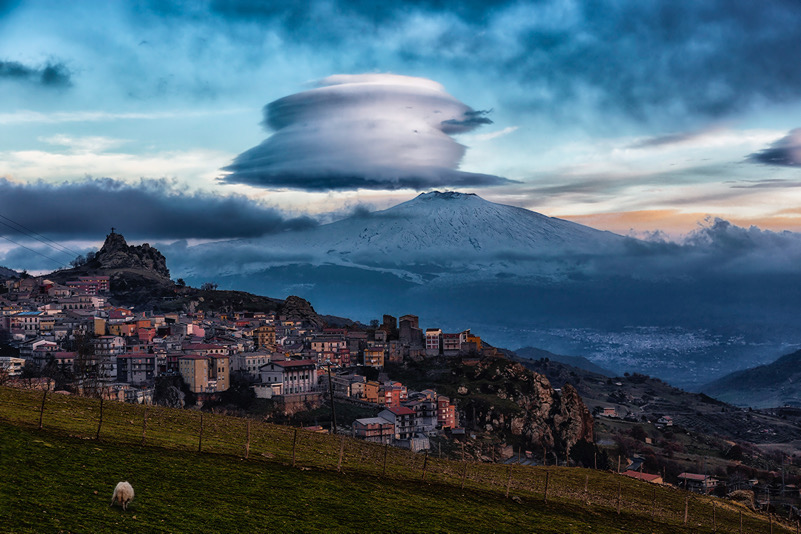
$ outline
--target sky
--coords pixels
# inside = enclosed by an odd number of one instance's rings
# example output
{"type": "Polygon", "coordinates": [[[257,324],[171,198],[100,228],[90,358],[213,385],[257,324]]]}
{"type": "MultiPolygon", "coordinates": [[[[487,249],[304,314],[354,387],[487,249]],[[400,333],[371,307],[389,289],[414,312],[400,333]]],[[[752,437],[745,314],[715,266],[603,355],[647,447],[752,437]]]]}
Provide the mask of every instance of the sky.
{"type": "Polygon", "coordinates": [[[744,228],[801,232],[801,5],[792,0],[618,1],[468,1],[423,0],[390,3],[338,0],[303,3],[245,0],[93,2],[0,0],[0,264],[20,268],[36,249],[54,265],[100,241],[112,225],[132,240],[196,242],[253,237],[333,221],[357,210],[385,208],[430,190],[457,190],[623,234],[667,236],[677,240],[719,217],[744,228]],[[68,248],[61,252],[24,237],[16,223],[68,248]]]}

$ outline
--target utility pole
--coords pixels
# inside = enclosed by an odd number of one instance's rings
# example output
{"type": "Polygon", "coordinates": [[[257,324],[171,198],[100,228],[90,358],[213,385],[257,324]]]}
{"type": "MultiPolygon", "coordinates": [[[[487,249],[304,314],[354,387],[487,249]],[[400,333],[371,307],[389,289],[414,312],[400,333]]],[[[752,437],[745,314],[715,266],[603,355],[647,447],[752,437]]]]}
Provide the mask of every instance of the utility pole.
{"type": "Polygon", "coordinates": [[[332,381],[331,368],[331,363],[328,359],[327,363],[329,382],[330,404],[332,413],[331,434],[336,434],[336,418],[334,398],[334,393],[332,381]]]}

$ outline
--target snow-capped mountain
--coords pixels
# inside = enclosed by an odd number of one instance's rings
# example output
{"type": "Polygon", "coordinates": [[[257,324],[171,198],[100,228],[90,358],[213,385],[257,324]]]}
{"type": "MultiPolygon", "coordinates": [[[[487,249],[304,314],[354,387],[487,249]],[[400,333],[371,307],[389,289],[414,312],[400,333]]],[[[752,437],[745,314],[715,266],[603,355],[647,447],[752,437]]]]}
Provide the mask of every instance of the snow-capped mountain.
{"type": "Polygon", "coordinates": [[[273,244],[303,250],[332,262],[404,264],[412,261],[462,262],[466,260],[488,262],[502,258],[551,256],[567,252],[580,253],[593,253],[619,245],[623,237],[567,221],[549,217],[521,208],[489,202],[474,194],[436,191],[422,194],[411,200],[385,210],[353,217],[318,227],[300,234],[284,235],[272,240],[273,244]]]}
{"type": "Polygon", "coordinates": [[[298,295],[312,302],[318,312],[343,316],[366,322],[385,313],[419,315],[422,324],[454,331],[470,327],[495,344],[510,346],[530,345],[565,354],[582,354],[616,372],[633,371],[654,374],[687,386],[737,368],[763,363],[765,343],[797,344],[798,323],[795,303],[801,300],[801,273],[793,269],[773,271],[768,275],[755,267],[760,251],[772,259],[787,252],[784,237],[717,225],[688,244],[640,241],[514,207],[493,203],[471,194],[431,192],[385,210],[359,215],[316,227],[253,239],[189,246],[179,244],[163,247],[171,273],[196,286],[213,280],[223,289],[237,289],[274,297],[298,295]]]}
{"type": "Polygon", "coordinates": [[[171,263],[171,268],[183,276],[198,275],[197,266],[202,265],[216,269],[208,274],[244,274],[278,266],[298,265],[354,267],[389,272],[415,283],[421,283],[420,273],[474,273],[519,272],[521,264],[546,261],[558,258],[616,252],[626,238],[520,208],[489,202],[473,194],[436,191],[422,194],[411,200],[382,211],[360,214],[314,228],[268,236],[259,239],[218,243],[190,248],[182,258],[188,260],[199,255],[204,259],[186,267],[171,263]]]}

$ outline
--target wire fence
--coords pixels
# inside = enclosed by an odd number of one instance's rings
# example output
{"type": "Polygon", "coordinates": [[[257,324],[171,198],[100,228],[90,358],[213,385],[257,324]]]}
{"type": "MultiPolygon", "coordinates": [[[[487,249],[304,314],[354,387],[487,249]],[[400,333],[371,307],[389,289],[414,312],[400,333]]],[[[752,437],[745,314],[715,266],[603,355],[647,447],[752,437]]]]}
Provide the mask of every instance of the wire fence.
{"type": "Polygon", "coordinates": [[[18,426],[39,429],[73,437],[131,445],[240,457],[252,461],[277,463],[305,469],[309,468],[450,486],[468,490],[487,491],[526,503],[579,503],[586,510],[646,518],[679,531],[690,528],[713,532],[750,533],[799,532],[801,527],[767,514],[761,514],[737,503],[582,468],[529,466],[446,459],[344,436],[333,436],[255,420],[203,412],[133,404],[40,391],[0,387],[0,419],[18,426]]]}

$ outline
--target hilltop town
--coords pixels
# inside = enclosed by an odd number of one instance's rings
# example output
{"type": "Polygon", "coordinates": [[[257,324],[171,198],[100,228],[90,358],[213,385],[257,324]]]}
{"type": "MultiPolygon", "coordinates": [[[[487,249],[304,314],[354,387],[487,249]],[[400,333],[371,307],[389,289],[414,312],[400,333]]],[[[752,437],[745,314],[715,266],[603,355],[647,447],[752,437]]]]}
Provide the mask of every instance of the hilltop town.
{"type": "Polygon", "coordinates": [[[419,451],[428,449],[487,462],[554,463],[613,468],[635,478],[662,484],[669,481],[705,493],[727,487],[720,479],[749,476],[744,485],[758,493],[772,493],[797,504],[797,491],[783,474],[779,485],[773,455],[746,443],[770,443],[769,434],[792,442],[800,432],[797,422],[768,413],[743,414],[736,407],[679,390],[639,374],[615,379],[553,361],[542,350],[539,359],[525,358],[490,345],[469,329],[454,333],[422,325],[416,315],[385,316],[366,325],[343,318],[318,315],[308,301],[294,295],[283,300],[218,289],[211,281],[196,289],[170,277],[165,258],[149,245],[131,246],[112,229],[100,251],[75,261],[72,268],[37,277],[5,272],[0,283],[0,384],[140,404],[232,412],[280,422],[301,423],[310,431],[345,433],[364,440],[419,451]]]}
{"type": "Polygon", "coordinates": [[[187,299],[189,288],[180,281],[172,283],[162,255],[150,246],[129,247],[122,236],[112,231],[102,249],[90,257],[80,259],[71,271],[44,276],[8,277],[0,288],[0,343],[17,354],[0,356],[3,383],[53,389],[142,404],[158,402],[182,406],[188,394],[196,407],[217,402],[231,387],[247,387],[255,399],[271,399],[279,413],[290,414],[319,407],[330,397],[379,410],[375,417],[357,418],[349,430],[359,438],[418,450],[429,447],[428,436],[446,433],[463,433],[456,404],[447,396],[425,387],[413,390],[384,373],[386,364],[435,358],[456,358],[473,364],[484,358],[502,356],[469,330],[452,333],[436,328],[422,329],[416,315],[386,316],[368,326],[348,321],[346,326],[328,324],[304,299],[291,296],[284,301],[266,300],[263,311],[210,306],[203,296],[218,293],[212,283],[187,299]],[[114,301],[153,290],[155,284],[164,309],[189,300],[183,311],[137,311],[135,307],[115,305],[114,301]],[[171,384],[173,391],[165,397],[156,383],[171,384]],[[133,273],[140,287],[131,283],[133,273]]]}

